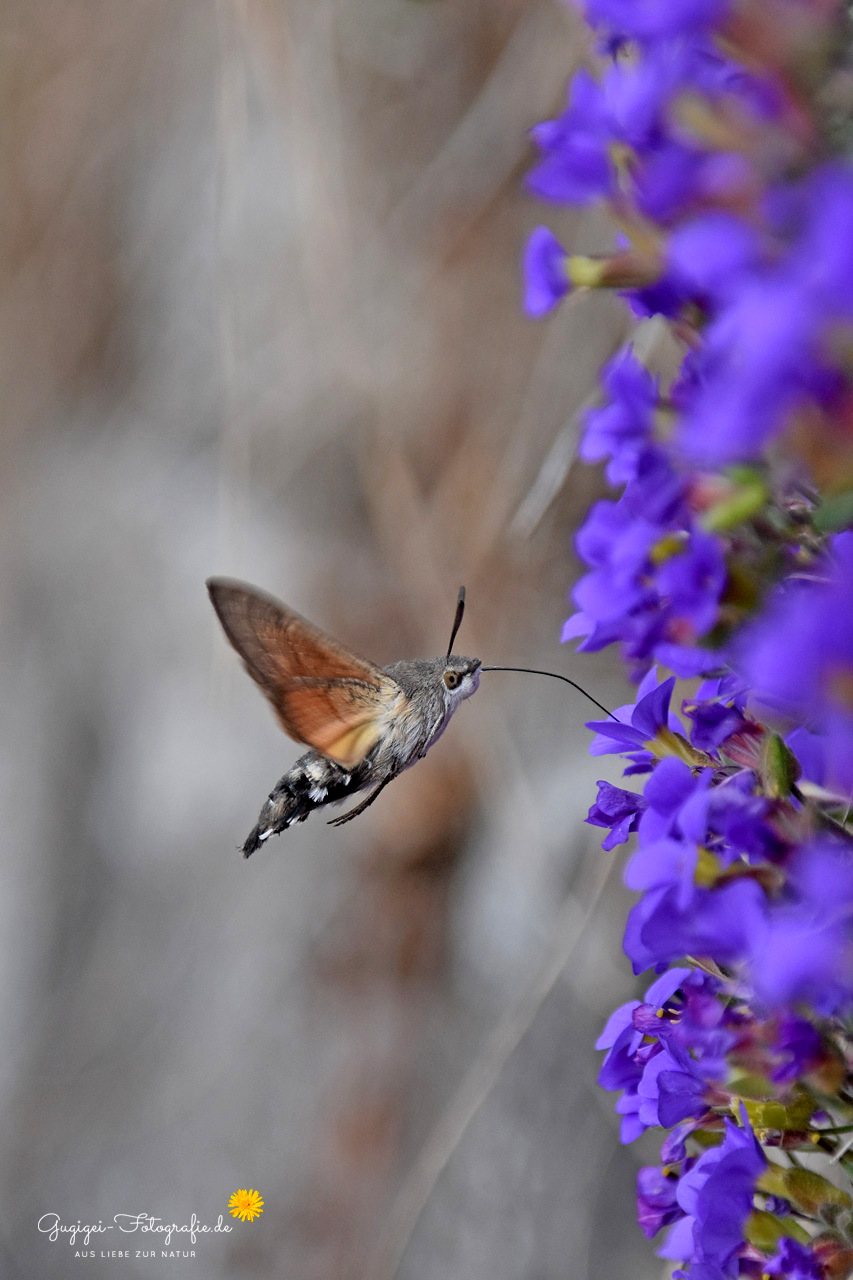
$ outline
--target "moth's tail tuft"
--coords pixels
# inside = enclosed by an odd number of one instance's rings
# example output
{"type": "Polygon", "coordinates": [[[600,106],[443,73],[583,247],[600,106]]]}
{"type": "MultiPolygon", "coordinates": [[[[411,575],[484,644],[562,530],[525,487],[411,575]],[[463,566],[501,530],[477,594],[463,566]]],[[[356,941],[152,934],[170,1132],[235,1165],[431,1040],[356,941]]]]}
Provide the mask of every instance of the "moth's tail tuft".
{"type": "Polygon", "coordinates": [[[260,825],[256,825],[246,839],[242,847],[243,858],[247,858],[261,846],[262,842],[260,825]]]}
{"type": "MultiPolygon", "coordinates": [[[[246,839],[242,847],[243,856],[247,858],[273,836],[281,833],[296,823],[303,822],[322,800],[312,785],[311,779],[305,773],[303,756],[277,784],[262,808],[256,825],[246,839]]],[[[330,769],[335,767],[323,760],[323,769],[330,769]]]]}
{"type": "Polygon", "coordinates": [[[248,858],[271,837],[280,833],[298,821],[303,821],[311,810],[300,803],[300,797],[296,796],[286,784],[286,779],[282,779],[261,810],[258,822],[249,834],[242,847],[243,857],[248,858]]]}

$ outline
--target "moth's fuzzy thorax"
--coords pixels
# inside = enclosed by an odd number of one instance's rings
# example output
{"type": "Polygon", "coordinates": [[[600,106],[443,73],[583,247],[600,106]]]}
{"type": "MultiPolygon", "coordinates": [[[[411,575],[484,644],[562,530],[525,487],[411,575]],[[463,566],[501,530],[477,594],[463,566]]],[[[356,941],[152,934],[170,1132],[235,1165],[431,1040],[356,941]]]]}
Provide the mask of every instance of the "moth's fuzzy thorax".
{"type": "Polygon", "coordinates": [[[392,732],[393,746],[387,743],[399,758],[413,764],[441,735],[458,705],[477,690],[481,664],[479,659],[453,655],[434,659],[396,662],[384,670],[398,682],[408,702],[392,732]],[[451,689],[444,678],[450,671],[458,680],[458,684],[451,689]]]}

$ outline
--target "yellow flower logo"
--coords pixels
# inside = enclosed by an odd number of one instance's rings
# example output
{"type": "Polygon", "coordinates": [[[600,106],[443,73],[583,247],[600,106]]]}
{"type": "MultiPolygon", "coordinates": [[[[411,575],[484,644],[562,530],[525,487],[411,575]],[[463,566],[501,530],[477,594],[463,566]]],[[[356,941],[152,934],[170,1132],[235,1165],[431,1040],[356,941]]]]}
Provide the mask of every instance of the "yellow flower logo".
{"type": "Polygon", "coordinates": [[[231,1196],[228,1203],[232,1216],[245,1220],[251,1221],[263,1212],[263,1200],[258,1192],[252,1189],[247,1190],[241,1189],[231,1196]]]}

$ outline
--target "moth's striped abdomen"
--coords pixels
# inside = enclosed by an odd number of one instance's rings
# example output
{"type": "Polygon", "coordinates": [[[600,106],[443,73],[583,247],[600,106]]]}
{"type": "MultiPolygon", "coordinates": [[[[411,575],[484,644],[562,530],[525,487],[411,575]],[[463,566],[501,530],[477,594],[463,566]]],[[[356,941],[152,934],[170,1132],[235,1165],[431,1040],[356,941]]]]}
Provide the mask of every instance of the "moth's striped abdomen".
{"type": "Polygon", "coordinates": [[[313,750],[298,759],[291,768],[279,781],[262,808],[257,824],[250,833],[242,847],[243,857],[248,857],[271,837],[304,820],[317,808],[342,800],[360,790],[369,778],[369,770],[361,765],[349,772],[313,750]]]}

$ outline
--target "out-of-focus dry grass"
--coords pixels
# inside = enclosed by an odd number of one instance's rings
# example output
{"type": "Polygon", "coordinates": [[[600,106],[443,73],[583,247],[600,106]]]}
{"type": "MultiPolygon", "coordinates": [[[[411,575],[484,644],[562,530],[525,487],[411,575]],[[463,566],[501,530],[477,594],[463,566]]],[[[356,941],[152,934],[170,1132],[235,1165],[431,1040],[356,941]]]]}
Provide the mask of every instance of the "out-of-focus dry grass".
{"type": "MultiPolygon", "coordinates": [[[[486,677],[437,749],[340,834],[315,819],[244,865],[234,853],[267,791],[294,755],[218,634],[201,585],[208,572],[235,573],[274,590],[379,662],[443,651],[459,582],[468,584],[469,610],[458,646],[488,660],[570,669],[556,642],[571,574],[570,536],[598,481],[570,465],[578,411],[595,391],[597,367],[628,334],[628,317],[611,299],[580,297],[541,327],[521,317],[516,256],[540,213],[521,191],[529,124],[555,110],[586,44],[578,17],[556,0],[181,0],[9,0],[0,51],[4,195],[0,242],[0,376],[3,385],[0,616],[4,718],[2,912],[3,1275],[67,1276],[88,1266],[35,1232],[40,1213],[93,1220],[126,1211],[214,1221],[238,1185],[263,1191],[264,1217],[184,1261],[97,1261],[98,1274],[342,1278],[651,1275],[630,1211],[631,1156],[615,1158],[614,1120],[595,1089],[591,1042],[603,1015],[629,988],[617,941],[625,903],[615,875],[601,895],[602,856],[583,818],[600,768],[585,755],[584,707],[557,686],[507,674],[486,677]]],[[[570,666],[601,698],[621,698],[613,668],[602,658],[570,666]]],[[[559,231],[591,250],[606,243],[607,229],[567,212],[559,231]]]]}

